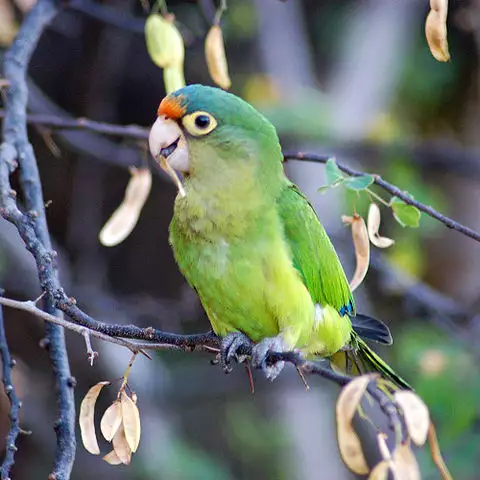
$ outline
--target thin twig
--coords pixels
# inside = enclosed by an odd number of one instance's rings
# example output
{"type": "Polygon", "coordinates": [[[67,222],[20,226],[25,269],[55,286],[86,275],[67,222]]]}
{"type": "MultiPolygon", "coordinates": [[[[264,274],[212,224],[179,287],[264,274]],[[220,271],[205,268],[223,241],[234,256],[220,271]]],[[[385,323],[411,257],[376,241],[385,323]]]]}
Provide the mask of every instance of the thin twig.
{"type": "Polygon", "coordinates": [[[94,362],[94,361],[98,356],[98,352],[94,351],[92,347],[91,342],[90,333],[88,329],[84,328],[83,332],[82,334],[84,338],[87,351],[87,357],[89,361],[91,366],[93,366],[94,362]]]}
{"type": "Polygon", "coordinates": [[[0,469],[0,476],[2,480],[8,479],[10,475],[10,471],[15,462],[15,454],[17,450],[16,443],[17,438],[21,432],[19,417],[19,411],[21,407],[21,402],[18,397],[14,386],[12,382],[11,371],[15,364],[15,360],[11,358],[6,336],[2,309],[0,306],[0,354],[2,362],[2,377],[5,392],[9,399],[10,403],[10,412],[9,416],[10,422],[10,428],[6,440],[5,457],[0,469]]]}
{"type": "Polygon", "coordinates": [[[453,479],[445,463],[440,450],[437,437],[435,427],[431,421],[429,425],[428,435],[428,439],[430,446],[432,459],[439,471],[441,475],[443,480],[453,480],[453,479]]]}
{"type": "Polygon", "coordinates": [[[134,353],[138,353],[145,348],[146,344],[139,345],[134,342],[119,338],[109,336],[100,332],[83,327],[62,318],[54,316],[38,308],[33,301],[19,301],[3,297],[0,297],[0,305],[28,312],[47,322],[57,325],[81,335],[85,338],[89,360],[91,360],[90,353],[95,353],[91,347],[90,340],[87,343],[87,338],[94,337],[107,342],[116,344],[129,349],[134,353]]]}
{"type": "MultiPolygon", "coordinates": [[[[480,233],[444,215],[433,208],[418,201],[411,197],[408,193],[403,191],[399,188],[383,179],[380,175],[372,174],[375,184],[379,186],[392,195],[397,197],[407,204],[414,206],[423,212],[447,226],[449,228],[459,232],[479,242],[480,242],[480,233]]],[[[297,152],[285,152],[284,157],[285,161],[294,160],[315,162],[316,163],[326,164],[330,157],[307,153],[297,152]]],[[[367,175],[367,173],[355,170],[341,163],[336,162],[340,170],[353,177],[359,177],[367,175]]]]}
{"type": "MultiPolygon", "coordinates": [[[[64,118],[56,115],[44,114],[29,114],[27,117],[27,123],[58,131],[67,130],[86,130],[105,135],[121,137],[127,139],[144,141],[148,139],[149,131],[147,128],[136,125],[119,125],[100,122],[81,117],[79,118],[64,118]]],[[[5,118],[5,111],[0,109],[0,118],[5,118]]]]}

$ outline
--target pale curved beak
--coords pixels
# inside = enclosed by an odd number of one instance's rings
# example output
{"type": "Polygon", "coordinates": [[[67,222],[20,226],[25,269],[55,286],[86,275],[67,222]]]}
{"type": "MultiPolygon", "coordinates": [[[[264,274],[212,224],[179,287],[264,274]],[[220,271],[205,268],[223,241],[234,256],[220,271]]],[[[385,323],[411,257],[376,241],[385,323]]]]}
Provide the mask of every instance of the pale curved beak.
{"type": "Polygon", "coordinates": [[[171,168],[184,173],[189,171],[190,164],[189,159],[189,155],[187,143],[184,135],[181,129],[176,122],[160,115],[152,126],[149,136],[149,147],[152,155],[166,171],[165,163],[171,168]]]}

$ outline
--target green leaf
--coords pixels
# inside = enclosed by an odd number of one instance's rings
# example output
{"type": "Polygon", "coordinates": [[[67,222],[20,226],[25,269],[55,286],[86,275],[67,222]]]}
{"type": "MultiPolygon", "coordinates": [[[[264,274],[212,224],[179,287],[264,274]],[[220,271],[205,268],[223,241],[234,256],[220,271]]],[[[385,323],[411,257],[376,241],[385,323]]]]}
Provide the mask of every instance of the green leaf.
{"type": "Polygon", "coordinates": [[[328,190],[332,188],[335,188],[344,183],[347,179],[343,177],[341,177],[331,184],[325,185],[320,186],[317,191],[321,194],[325,193],[328,190]]]}
{"type": "Polygon", "coordinates": [[[345,180],[345,185],[348,189],[358,191],[364,190],[370,186],[374,182],[374,178],[372,175],[367,174],[357,177],[351,177],[345,180]]]}
{"type": "Polygon", "coordinates": [[[332,187],[331,185],[323,185],[319,187],[317,191],[318,191],[318,193],[322,194],[324,193],[332,187]]]}
{"type": "Polygon", "coordinates": [[[344,179],[343,175],[341,171],[338,167],[336,163],[335,159],[331,158],[327,160],[325,171],[325,177],[328,184],[328,185],[332,185],[339,180],[344,179]]]}
{"type": "Polygon", "coordinates": [[[403,201],[395,197],[390,202],[394,217],[399,224],[404,227],[411,227],[415,228],[419,226],[419,222],[421,213],[416,207],[407,204],[403,201]]]}

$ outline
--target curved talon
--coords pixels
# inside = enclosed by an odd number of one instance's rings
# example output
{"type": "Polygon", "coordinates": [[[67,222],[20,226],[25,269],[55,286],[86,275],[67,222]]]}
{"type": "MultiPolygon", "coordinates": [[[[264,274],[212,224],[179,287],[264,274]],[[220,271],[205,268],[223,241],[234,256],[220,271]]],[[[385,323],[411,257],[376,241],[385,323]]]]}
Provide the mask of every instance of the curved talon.
{"type": "Polygon", "coordinates": [[[285,346],[281,335],[276,337],[266,338],[254,346],[252,350],[252,366],[255,368],[260,369],[265,373],[266,377],[272,381],[277,377],[284,367],[284,361],[279,361],[272,365],[267,365],[266,359],[268,355],[269,351],[273,351],[280,352],[285,351],[285,346]]]}
{"type": "Polygon", "coordinates": [[[244,334],[240,332],[232,332],[223,338],[221,342],[220,359],[220,364],[225,373],[230,373],[232,370],[231,364],[233,360],[239,361],[237,352],[243,347],[252,348],[253,342],[244,334]]]}

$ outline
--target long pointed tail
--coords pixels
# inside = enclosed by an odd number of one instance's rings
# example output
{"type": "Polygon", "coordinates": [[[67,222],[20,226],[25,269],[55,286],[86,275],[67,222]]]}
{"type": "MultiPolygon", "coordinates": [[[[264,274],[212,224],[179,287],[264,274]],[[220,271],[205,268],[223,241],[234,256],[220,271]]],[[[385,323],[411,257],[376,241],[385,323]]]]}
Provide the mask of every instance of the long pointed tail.
{"type": "Polygon", "coordinates": [[[396,374],[394,370],[378,355],[354,332],[354,338],[352,344],[357,346],[351,350],[338,352],[331,357],[330,360],[333,366],[348,374],[357,375],[372,372],[377,372],[387,379],[391,381],[401,388],[412,390],[412,388],[403,378],[396,374]]]}

